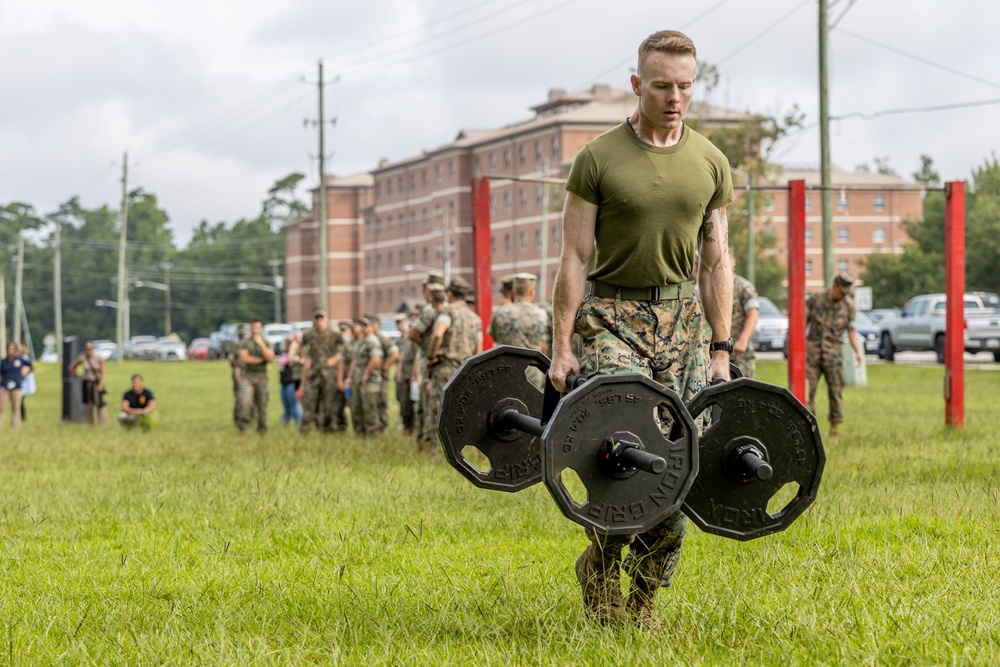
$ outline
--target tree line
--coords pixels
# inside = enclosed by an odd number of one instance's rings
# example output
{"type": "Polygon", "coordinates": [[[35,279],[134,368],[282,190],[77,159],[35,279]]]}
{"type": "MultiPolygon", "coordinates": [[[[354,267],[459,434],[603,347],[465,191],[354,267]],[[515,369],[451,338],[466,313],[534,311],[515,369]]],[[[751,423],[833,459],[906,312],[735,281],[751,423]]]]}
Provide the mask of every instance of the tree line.
{"type": "MultiPolygon", "coordinates": [[[[277,181],[269,191],[258,216],[233,223],[201,221],[186,248],[176,247],[167,212],[161,208],[156,196],[139,188],[128,193],[126,272],[129,288],[130,334],[166,335],[166,289],[136,286],[136,281],[170,286],[171,331],[186,341],[209,334],[224,323],[246,321],[255,315],[269,320],[273,311],[273,293],[253,289],[241,290],[236,286],[243,281],[274,285],[272,262],[284,260],[285,250],[281,226],[308,213],[308,206],[297,198],[294,190],[305,176],[296,172],[277,181]]],[[[93,339],[115,339],[116,308],[95,306],[96,301],[116,302],[120,211],[106,205],[91,209],[82,206],[78,197],[72,197],[52,212],[42,213],[26,202],[0,203],[0,273],[6,274],[6,303],[13,304],[19,235],[24,235],[22,301],[35,350],[41,352],[41,339],[55,329],[54,266],[57,236],[61,252],[62,314],[64,335],[93,339]]],[[[10,318],[14,308],[8,308],[8,329],[12,329],[10,318]]]]}

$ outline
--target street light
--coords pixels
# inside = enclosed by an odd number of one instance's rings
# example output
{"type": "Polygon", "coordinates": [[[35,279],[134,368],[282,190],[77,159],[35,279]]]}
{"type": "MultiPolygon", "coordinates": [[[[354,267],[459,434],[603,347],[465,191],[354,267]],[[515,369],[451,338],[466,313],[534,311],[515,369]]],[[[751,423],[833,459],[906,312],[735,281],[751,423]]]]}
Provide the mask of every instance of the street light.
{"type": "Polygon", "coordinates": [[[171,294],[169,284],[166,284],[150,281],[137,280],[133,282],[133,287],[147,287],[159,290],[165,292],[165,335],[169,336],[172,330],[171,317],[171,294]]]}
{"type": "MultiPolygon", "coordinates": [[[[130,339],[130,311],[129,300],[126,296],[123,312],[123,334],[126,341],[130,339]]],[[[94,302],[94,306],[113,308],[117,310],[119,306],[118,302],[110,300],[99,299],[94,302]]],[[[124,345],[122,340],[117,340],[117,360],[120,361],[124,359],[124,345]]]]}
{"type": "Polygon", "coordinates": [[[264,284],[248,282],[242,282],[237,284],[237,289],[242,290],[252,289],[274,293],[274,322],[278,323],[282,321],[280,316],[281,312],[281,300],[280,277],[276,277],[276,281],[279,282],[279,286],[272,286],[264,284]]]}

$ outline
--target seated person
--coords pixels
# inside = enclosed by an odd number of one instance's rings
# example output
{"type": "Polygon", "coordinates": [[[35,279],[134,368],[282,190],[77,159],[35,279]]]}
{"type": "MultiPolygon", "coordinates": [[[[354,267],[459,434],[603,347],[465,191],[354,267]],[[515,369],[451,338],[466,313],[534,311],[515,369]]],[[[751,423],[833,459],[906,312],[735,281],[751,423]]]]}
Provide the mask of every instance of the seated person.
{"type": "Polygon", "coordinates": [[[144,387],[142,375],[136,374],[132,376],[132,389],[124,394],[122,402],[122,410],[118,417],[119,423],[126,427],[131,428],[138,424],[144,430],[150,430],[157,422],[156,403],[153,393],[144,387]]]}

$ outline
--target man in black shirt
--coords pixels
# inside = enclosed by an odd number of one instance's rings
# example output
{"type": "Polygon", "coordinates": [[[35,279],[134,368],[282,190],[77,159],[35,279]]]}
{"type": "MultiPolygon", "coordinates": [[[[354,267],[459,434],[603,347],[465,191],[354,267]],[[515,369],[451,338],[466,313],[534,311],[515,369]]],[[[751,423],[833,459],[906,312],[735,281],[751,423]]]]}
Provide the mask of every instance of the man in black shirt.
{"type": "Polygon", "coordinates": [[[153,393],[144,387],[142,375],[136,374],[132,377],[132,389],[126,392],[123,397],[121,411],[118,418],[119,422],[128,429],[138,425],[144,430],[149,430],[157,423],[156,411],[156,403],[153,393]]]}

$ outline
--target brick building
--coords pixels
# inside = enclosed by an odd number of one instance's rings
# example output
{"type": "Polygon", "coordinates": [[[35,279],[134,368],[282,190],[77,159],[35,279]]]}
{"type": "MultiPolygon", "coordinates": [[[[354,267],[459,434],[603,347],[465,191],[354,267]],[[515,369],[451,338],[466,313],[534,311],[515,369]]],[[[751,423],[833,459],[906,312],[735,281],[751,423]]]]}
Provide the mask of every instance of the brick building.
{"type": "MultiPolygon", "coordinates": [[[[831,172],[831,186],[842,189],[831,192],[834,259],[834,271],[848,271],[857,277],[864,271],[864,258],[874,253],[902,254],[902,245],[911,241],[901,225],[906,218],[923,218],[923,198],[919,183],[896,176],[873,173],[851,172],[833,168],[831,172]]],[[[780,181],[806,180],[806,291],[814,291],[823,289],[822,191],[809,189],[821,185],[821,175],[818,169],[787,165],[780,181]]],[[[776,190],[758,198],[757,226],[758,232],[777,236],[777,250],[782,253],[787,247],[787,191],[776,190]]]]}
{"type": "MultiPolygon", "coordinates": [[[[328,304],[331,318],[344,319],[358,317],[362,312],[363,296],[360,279],[363,259],[361,244],[361,233],[365,209],[371,205],[374,179],[368,172],[344,177],[327,176],[327,242],[328,304]]],[[[319,240],[319,188],[311,190],[312,214],[285,225],[286,319],[290,321],[309,320],[320,301],[318,244],[319,240]]]]}

